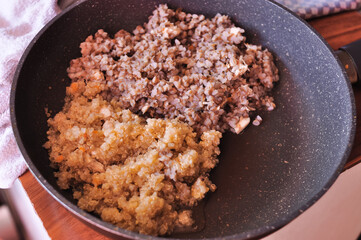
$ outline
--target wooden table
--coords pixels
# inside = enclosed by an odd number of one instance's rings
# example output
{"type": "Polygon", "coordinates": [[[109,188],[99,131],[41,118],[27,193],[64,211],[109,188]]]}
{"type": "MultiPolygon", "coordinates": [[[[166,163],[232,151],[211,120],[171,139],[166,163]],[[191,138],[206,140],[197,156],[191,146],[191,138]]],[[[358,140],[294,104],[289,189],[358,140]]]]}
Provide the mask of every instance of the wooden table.
{"type": "MultiPolygon", "coordinates": [[[[52,240],[83,239],[103,240],[108,238],[96,232],[91,228],[85,225],[71,214],[47,193],[35,179],[29,171],[19,178],[20,180],[44,225],[44,226],[52,240]]],[[[309,22],[327,41],[333,49],[337,49],[342,46],[361,38],[361,12],[353,11],[313,20],[309,22]]],[[[350,157],[344,169],[346,169],[361,161],[361,84],[352,87],[355,94],[357,113],[357,125],[355,141],[350,157]]]]}

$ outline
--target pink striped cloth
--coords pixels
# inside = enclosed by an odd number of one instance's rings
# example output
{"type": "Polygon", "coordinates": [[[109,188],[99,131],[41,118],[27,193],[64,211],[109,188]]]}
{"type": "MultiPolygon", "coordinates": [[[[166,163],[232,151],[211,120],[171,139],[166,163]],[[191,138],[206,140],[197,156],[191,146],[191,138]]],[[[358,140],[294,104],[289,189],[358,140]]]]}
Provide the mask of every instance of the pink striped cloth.
{"type": "Polygon", "coordinates": [[[305,19],[309,19],[313,18],[332,14],[342,12],[342,11],[360,9],[361,7],[361,0],[275,0],[279,3],[287,7],[293,11],[301,17],[305,19]]]}

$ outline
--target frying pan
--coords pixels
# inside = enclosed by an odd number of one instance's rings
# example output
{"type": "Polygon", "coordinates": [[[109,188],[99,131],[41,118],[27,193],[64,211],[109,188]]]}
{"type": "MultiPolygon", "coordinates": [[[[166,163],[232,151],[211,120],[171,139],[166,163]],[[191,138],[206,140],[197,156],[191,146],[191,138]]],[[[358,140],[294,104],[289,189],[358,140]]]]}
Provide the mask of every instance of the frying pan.
{"type": "Polygon", "coordinates": [[[313,204],[327,191],[338,176],[349,154],[355,133],[355,106],[351,86],[341,65],[330,48],[320,36],[302,20],[289,11],[274,2],[263,0],[217,0],[213,1],[201,0],[194,1],[176,0],[90,0],[81,1],[64,11],[45,26],[29,45],[19,63],[14,79],[11,95],[11,117],[14,133],[21,151],[32,173],[47,191],[65,207],[88,224],[111,237],[122,237],[140,239],[163,239],[130,232],[101,221],[99,217],[78,208],[70,192],[59,189],[50,166],[47,152],[42,146],[46,140],[47,123],[44,108],[48,108],[52,115],[60,111],[64,103],[65,87],[70,83],[66,71],[70,60],[80,56],[79,44],[89,35],[101,28],[113,35],[121,28],[130,31],[140,24],[145,23],[158,3],[167,3],[172,8],[182,7],[186,12],[201,13],[208,17],[212,17],[218,13],[229,15],[236,24],[246,30],[247,41],[256,44],[261,44],[272,52],[276,57],[276,63],[280,71],[280,81],[276,86],[273,93],[277,106],[275,110],[270,112],[261,112],[264,122],[258,127],[250,126],[240,135],[225,133],[221,143],[220,163],[211,173],[211,178],[218,188],[214,193],[210,193],[197,210],[195,217],[203,222],[197,232],[175,233],[168,238],[193,239],[209,238],[236,239],[258,238],[278,229],[292,220],[313,204]]]}

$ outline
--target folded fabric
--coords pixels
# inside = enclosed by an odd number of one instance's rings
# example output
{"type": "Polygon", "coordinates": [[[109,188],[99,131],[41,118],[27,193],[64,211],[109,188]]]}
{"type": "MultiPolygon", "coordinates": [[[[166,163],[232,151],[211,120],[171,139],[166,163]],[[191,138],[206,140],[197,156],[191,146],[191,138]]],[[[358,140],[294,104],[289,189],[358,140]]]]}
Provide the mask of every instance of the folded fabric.
{"type": "Polygon", "coordinates": [[[361,8],[361,0],[275,0],[279,3],[285,6],[303,18],[308,19],[328,15],[336,13],[347,10],[353,10],[361,8]]]}
{"type": "Polygon", "coordinates": [[[9,1],[2,1],[0,11],[0,103],[0,188],[8,188],[26,169],[26,165],[14,139],[10,121],[9,98],[12,81],[17,64],[23,52],[31,40],[44,25],[60,11],[55,0],[13,0],[9,1]]]}
{"type": "MultiPolygon", "coordinates": [[[[361,8],[361,0],[274,0],[277,2],[285,6],[297,14],[302,18],[307,19],[333,14],[348,10],[353,10],[361,8]]],[[[74,2],[79,0],[59,0],[60,4],[67,6],[74,2]]]]}

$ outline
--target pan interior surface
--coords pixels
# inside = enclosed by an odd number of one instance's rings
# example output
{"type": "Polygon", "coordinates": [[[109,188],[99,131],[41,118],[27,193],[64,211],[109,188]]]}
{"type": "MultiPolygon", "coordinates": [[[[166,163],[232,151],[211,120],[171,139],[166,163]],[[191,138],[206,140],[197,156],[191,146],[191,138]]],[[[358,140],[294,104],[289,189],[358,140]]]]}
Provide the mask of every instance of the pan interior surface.
{"type": "Polygon", "coordinates": [[[117,235],[147,239],[148,237],[119,229],[77,208],[70,191],[59,190],[50,167],[47,151],[41,146],[46,142],[47,120],[45,108],[54,116],[63,106],[66,86],[70,83],[66,70],[69,65],[70,60],[80,56],[79,44],[89,35],[94,34],[100,27],[112,35],[121,29],[130,31],[147,20],[158,3],[167,3],[172,8],[182,7],[186,12],[201,13],[211,18],[218,13],[228,15],[239,26],[246,30],[247,43],[261,44],[272,52],[276,57],[276,63],[280,71],[280,80],[275,87],[273,95],[276,102],[276,110],[269,112],[262,112],[263,122],[259,127],[250,126],[240,135],[226,133],[221,141],[221,150],[220,163],[211,173],[211,179],[217,186],[215,193],[209,193],[204,203],[205,227],[196,232],[172,234],[172,238],[215,238],[226,237],[240,239],[260,236],[275,230],[286,224],[311,205],[327,190],[337,177],[350,151],[355,126],[354,119],[355,114],[352,92],[343,71],[329,48],[320,37],[303,22],[289,12],[270,1],[260,0],[222,0],[211,1],[201,0],[195,1],[173,0],[166,1],[142,0],[129,1],[121,0],[90,0],[79,3],[56,18],[33,41],[21,60],[14,80],[11,101],[13,127],[20,148],[31,170],[47,190],[67,207],[87,221],[95,224],[112,235],[117,235]]]}

